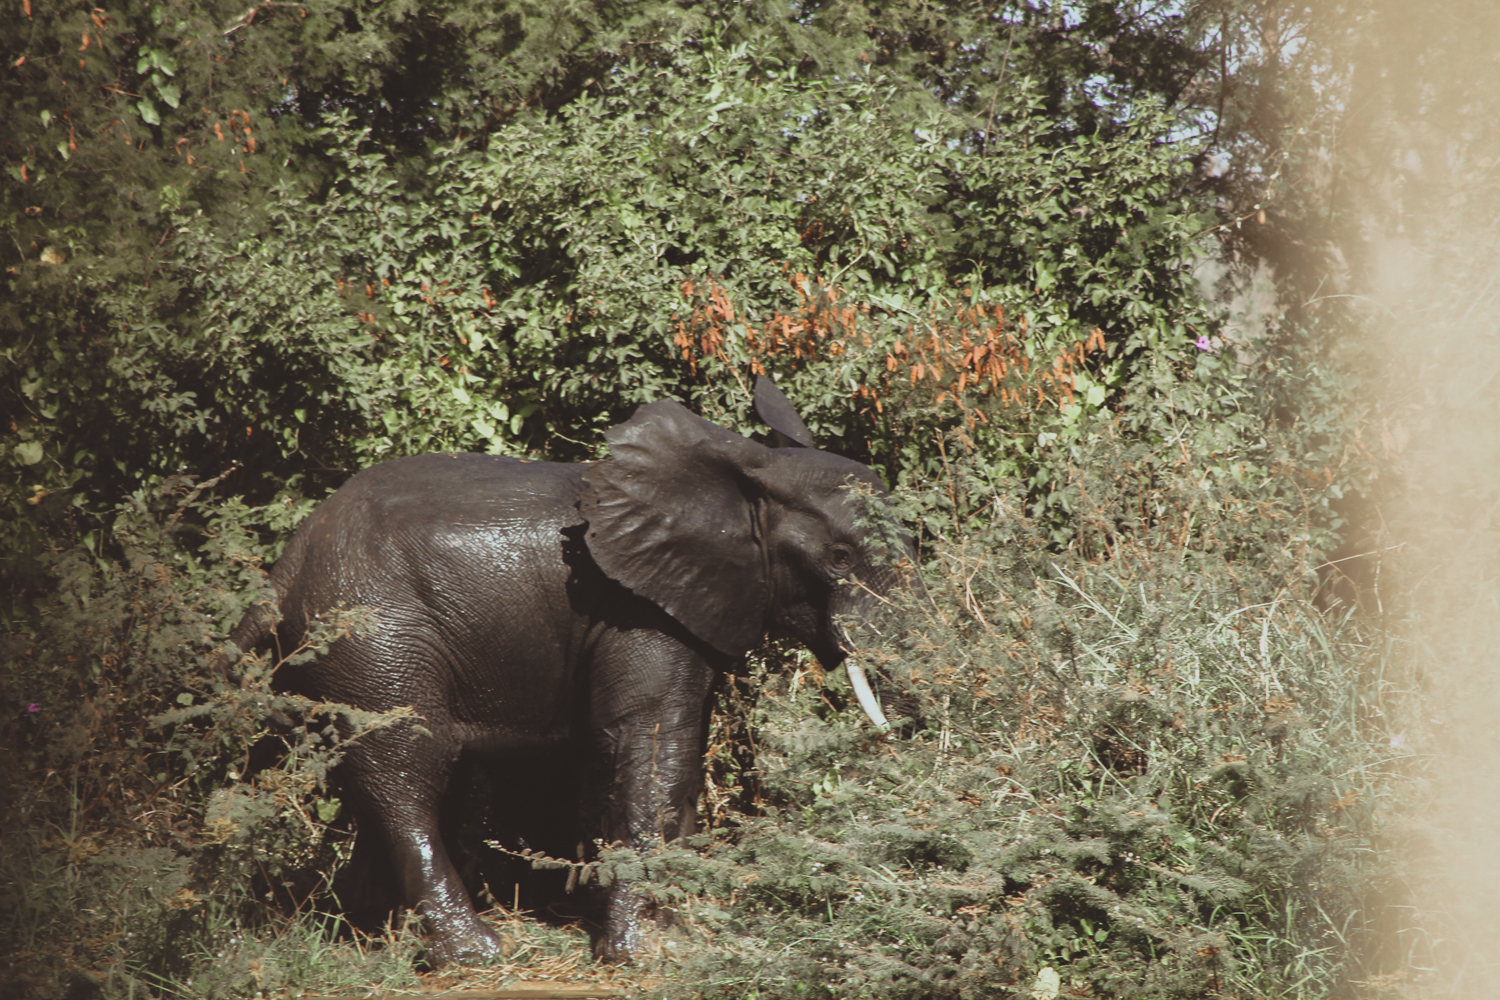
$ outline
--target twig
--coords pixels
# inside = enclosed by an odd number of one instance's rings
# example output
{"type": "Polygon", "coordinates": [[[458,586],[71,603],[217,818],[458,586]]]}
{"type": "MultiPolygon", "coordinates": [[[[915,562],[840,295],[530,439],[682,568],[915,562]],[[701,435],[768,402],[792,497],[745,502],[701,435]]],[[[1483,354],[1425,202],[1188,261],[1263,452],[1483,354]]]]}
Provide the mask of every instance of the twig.
{"type": "Polygon", "coordinates": [[[1304,303],[1303,308],[1307,307],[1322,301],[1336,299],[1355,299],[1368,302],[1382,309],[1393,319],[1398,318],[1394,312],[1386,305],[1368,297],[1355,294],[1334,294],[1314,298],[1304,303]]]}
{"type": "Polygon", "coordinates": [[[1406,543],[1402,542],[1395,545],[1385,547],[1327,561],[1313,568],[1314,572],[1323,568],[1333,566],[1339,563],[1378,554],[1382,552],[1396,550],[1404,547],[1406,543]]]}

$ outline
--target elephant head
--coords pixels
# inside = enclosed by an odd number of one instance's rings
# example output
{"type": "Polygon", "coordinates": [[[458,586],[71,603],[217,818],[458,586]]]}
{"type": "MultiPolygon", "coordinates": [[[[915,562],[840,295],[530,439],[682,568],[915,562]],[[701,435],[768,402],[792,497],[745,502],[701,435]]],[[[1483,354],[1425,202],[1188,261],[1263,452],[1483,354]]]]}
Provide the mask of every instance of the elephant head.
{"type": "Polygon", "coordinates": [[[768,634],[800,641],[829,668],[844,662],[862,706],[879,728],[887,724],[856,661],[847,657],[854,647],[840,622],[868,618],[880,600],[912,570],[910,538],[893,550],[870,532],[870,505],[887,495],[879,476],[863,464],[809,447],[808,431],[778,388],[762,378],[756,387],[757,410],[790,447],[769,448],[711,423],[672,401],[651,402],[606,434],[611,456],[586,470],[580,510],[589,525],[585,536],[593,559],[607,575],[666,611],[691,633],[721,653],[740,657],[768,634]]]}

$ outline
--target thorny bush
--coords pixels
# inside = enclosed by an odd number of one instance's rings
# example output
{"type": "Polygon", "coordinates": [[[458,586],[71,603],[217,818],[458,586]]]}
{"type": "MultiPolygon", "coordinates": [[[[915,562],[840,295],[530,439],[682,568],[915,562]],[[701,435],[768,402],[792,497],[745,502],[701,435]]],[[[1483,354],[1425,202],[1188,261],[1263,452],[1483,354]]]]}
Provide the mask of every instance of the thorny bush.
{"type": "MultiPolygon", "coordinates": [[[[268,680],[277,663],[245,657],[230,670],[214,669],[215,635],[260,593],[262,553],[240,521],[265,515],[231,503],[205,502],[217,480],[196,485],[179,477],[131,498],[86,549],[63,552],[52,569],[59,584],[35,633],[0,635],[0,655],[11,667],[0,680],[3,703],[26,708],[0,716],[0,741],[8,756],[0,788],[7,830],[0,856],[0,927],[13,962],[11,985],[23,995],[143,994],[165,978],[189,982],[207,975],[231,996],[241,988],[326,981],[328,972],[292,967],[264,943],[246,946],[247,934],[274,932],[279,913],[303,907],[338,856],[340,837],[327,826],[340,810],[326,783],[342,742],[394,718],[272,693],[268,680]],[[266,737],[265,720],[274,712],[309,721],[283,738],[266,737]]],[[[356,959],[360,980],[409,974],[409,945],[356,959]]],[[[327,623],[289,658],[310,657],[364,620],[360,609],[351,609],[327,623]]]]}
{"type": "MultiPolygon", "coordinates": [[[[1027,995],[1050,967],[1073,995],[1134,997],[1329,996],[1359,980],[1370,938],[1367,853],[1390,721],[1402,702],[1352,624],[1321,613],[1300,598],[1295,519],[1270,522],[1245,490],[1208,504],[1192,476],[1151,498],[1200,525],[1188,538],[1117,515],[1138,502],[1130,476],[1095,476],[1079,498],[1080,535],[1109,540],[1109,557],[1087,545],[1059,552],[1042,527],[1012,506],[985,527],[936,542],[927,566],[931,603],[912,598],[899,612],[905,626],[867,649],[888,706],[914,719],[894,741],[870,732],[840,677],[789,651],[756,660],[719,700],[706,803],[717,829],[705,850],[674,852],[661,900],[680,911],[689,934],[662,958],[674,996],[963,997],[1027,995]],[[1285,553],[1258,566],[1231,558],[1229,540],[1254,535],[1285,553]]],[[[1119,446],[1103,438],[1088,456],[1094,469],[1124,469],[1119,446]]]]}

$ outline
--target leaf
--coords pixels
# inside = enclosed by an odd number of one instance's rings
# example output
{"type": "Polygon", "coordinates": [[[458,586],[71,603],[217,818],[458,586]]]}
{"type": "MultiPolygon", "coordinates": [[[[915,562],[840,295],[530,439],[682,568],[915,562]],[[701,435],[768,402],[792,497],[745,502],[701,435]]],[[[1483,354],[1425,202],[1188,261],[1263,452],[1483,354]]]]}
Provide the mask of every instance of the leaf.
{"type": "Polygon", "coordinates": [[[41,461],[43,454],[43,448],[40,442],[31,441],[17,444],[14,450],[17,457],[23,465],[34,465],[41,461]]]}
{"type": "Polygon", "coordinates": [[[157,110],[151,101],[143,98],[137,102],[136,106],[141,119],[146,123],[150,125],[161,125],[161,120],[157,110]]]}
{"type": "Polygon", "coordinates": [[[171,82],[163,84],[158,84],[156,88],[163,101],[171,107],[175,109],[179,107],[180,101],[180,91],[177,85],[171,82]]]}

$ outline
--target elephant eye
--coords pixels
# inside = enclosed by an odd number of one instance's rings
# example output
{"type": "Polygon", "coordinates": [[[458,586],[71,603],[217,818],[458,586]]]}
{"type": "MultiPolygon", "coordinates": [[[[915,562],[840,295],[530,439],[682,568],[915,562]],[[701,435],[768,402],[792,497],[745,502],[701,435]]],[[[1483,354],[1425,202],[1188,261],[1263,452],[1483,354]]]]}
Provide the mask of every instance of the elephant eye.
{"type": "Polygon", "coordinates": [[[853,569],[856,561],[855,551],[849,546],[841,543],[835,543],[829,546],[827,553],[828,567],[838,576],[843,576],[853,569]]]}

